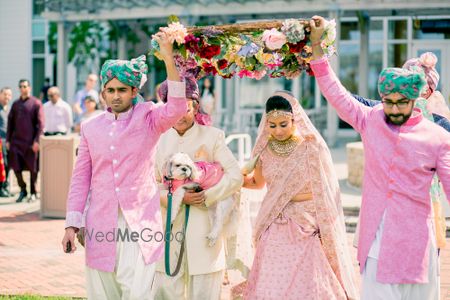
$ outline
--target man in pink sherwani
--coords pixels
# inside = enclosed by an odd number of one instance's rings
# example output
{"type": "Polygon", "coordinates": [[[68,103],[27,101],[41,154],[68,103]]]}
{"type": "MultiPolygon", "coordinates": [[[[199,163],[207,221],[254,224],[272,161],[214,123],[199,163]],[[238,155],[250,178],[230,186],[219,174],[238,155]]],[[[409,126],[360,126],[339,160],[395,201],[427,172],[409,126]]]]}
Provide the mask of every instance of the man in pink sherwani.
{"type": "Polygon", "coordinates": [[[72,253],[76,250],[74,238],[81,225],[87,197],[90,193],[90,204],[87,210],[85,226],[86,265],[87,293],[89,299],[149,299],[155,272],[155,262],[163,255],[163,231],[158,188],[155,179],[154,171],[155,167],[154,162],[155,151],[160,135],[170,128],[186,113],[185,84],[181,81],[174,62],[172,45],[165,33],[159,32],[154,37],[160,46],[160,53],[165,63],[169,87],[167,104],[157,108],[150,102],[136,103],[138,91],[146,81],[147,67],[144,56],[129,61],[115,60],[107,60],[101,70],[102,94],[108,105],[107,111],[81,125],[81,137],[76,165],[73,174],[67,202],[66,231],[62,243],[64,250],[72,253]]]}
{"type": "Polygon", "coordinates": [[[355,100],[339,81],[324,56],[321,46],[321,39],[326,21],[320,17],[312,17],[310,37],[313,49],[313,60],[311,66],[321,91],[330,104],[337,110],[339,116],[354,127],[361,135],[365,152],[364,182],[360,218],[360,234],[358,246],[358,259],[362,274],[362,299],[399,299],[418,300],[439,299],[439,281],[435,235],[429,191],[433,176],[437,173],[442,182],[447,198],[450,199],[450,133],[422,116],[420,109],[414,109],[414,104],[426,83],[424,74],[419,70],[407,70],[395,68],[385,68],[380,75],[378,85],[383,104],[373,107],[367,107],[355,100]]]}

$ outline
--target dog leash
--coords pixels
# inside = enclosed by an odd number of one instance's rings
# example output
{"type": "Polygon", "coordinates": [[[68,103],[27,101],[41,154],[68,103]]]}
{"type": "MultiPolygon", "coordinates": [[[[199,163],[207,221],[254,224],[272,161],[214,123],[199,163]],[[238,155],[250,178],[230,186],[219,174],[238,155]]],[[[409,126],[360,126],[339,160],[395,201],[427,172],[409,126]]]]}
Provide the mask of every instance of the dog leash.
{"type": "Polygon", "coordinates": [[[165,272],[168,276],[175,277],[179,272],[181,267],[181,263],[183,258],[185,246],[185,239],[190,207],[189,205],[185,205],[185,218],[184,222],[182,240],[180,245],[180,249],[178,259],[175,270],[171,274],[170,269],[170,245],[173,225],[171,224],[172,204],[172,198],[173,194],[172,191],[173,185],[171,179],[165,178],[168,182],[167,207],[166,221],[165,236],[165,272]]]}

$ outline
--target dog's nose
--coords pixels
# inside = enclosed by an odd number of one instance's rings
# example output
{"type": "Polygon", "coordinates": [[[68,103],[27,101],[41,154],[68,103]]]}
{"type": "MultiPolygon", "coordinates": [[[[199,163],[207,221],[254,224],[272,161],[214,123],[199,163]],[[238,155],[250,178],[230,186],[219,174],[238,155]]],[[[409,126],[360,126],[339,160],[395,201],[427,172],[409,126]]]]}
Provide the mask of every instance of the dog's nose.
{"type": "Polygon", "coordinates": [[[188,171],[187,170],[187,168],[183,167],[182,170],[184,172],[188,171]]]}

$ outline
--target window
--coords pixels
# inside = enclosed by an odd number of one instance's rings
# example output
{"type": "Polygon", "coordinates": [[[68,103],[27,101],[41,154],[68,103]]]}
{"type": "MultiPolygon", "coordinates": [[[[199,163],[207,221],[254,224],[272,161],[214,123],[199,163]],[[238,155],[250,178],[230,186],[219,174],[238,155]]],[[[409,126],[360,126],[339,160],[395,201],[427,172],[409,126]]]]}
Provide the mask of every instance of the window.
{"type": "Polygon", "coordinates": [[[380,73],[382,69],[383,51],[383,43],[371,43],[369,46],[369,53],[368,88],[368,97],[372,99],[379,99],[379,95],[377,86],[379,73],[380,73]]]}
{"type": "Polygon", "coordinates": [[[33,41],[33,54],[45,54],[45,41],[33,41]]]}
{"type": "Polygon", "coordinates": [[[383,39],[383,22],[380,20],[370,20],[370,29],[369,37],[371,41],[375,40],[379,40],[382,41],[383,39]]]}
{"type": "Polygon", "coordinates": [[[360,32],[358,26],[358,22],[342,22],[341,25],[341,40],[358,40],[359,42],[360,36],[360,32]]]}
{"type": "Polygon", "coordinates": [[[388,47],[388,66],[391,67],[396,67],[401,68],[406,60],[407,60],[407,44],[399,43],[401,44],[389,44],[388,47]]]}
{"type": "Polygon", "coordinates": [[[311,109],[316,108],[315,101],[315,77],[310,76],[304,72],[300,75],[299,79],[300,85],[301,86],[299,98],[298,100],[304,109],[311,109]]]}
{"type": "Polygon", "coordinates": [[[45,59],[43,58],[33,58],[33,81],[32,79],[33,85],[33,95],[38,96],[39,96],[42,85],[43,86],[45,78],[45,59]]]}
{"type": "Polygon", "coordinates": [[[413,39],[435,39],[437,40],[450,39],[450,19],[436,19],[426,20],[415,19],[413,22],[413,39]]]}
{"type": "Polygon", "coordinates": [[[407,20],[390,20],[388,24],[388,37],[391,41],[391,39],[400,40],[406,40],[407,38],[407,31],[408,27],[407,24],[407,20]]]}
{"type": "Polygon", "coordinates": [[[44,0],[34,0],[33,3],[33,16],[37,16],[41,15],[45,8],[44,0]]]}

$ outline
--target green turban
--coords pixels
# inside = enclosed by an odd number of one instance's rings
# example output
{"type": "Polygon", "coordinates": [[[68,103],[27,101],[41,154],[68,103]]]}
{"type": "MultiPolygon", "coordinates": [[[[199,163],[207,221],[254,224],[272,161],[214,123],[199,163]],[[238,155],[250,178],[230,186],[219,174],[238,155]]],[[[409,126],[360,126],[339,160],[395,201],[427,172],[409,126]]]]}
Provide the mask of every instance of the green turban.
{"type": "Polygon", "coordinates": [[[137,58],[129,60],[107,60],[103,65],[101,71],[100,77],[101,83],[103,88],[111,79],[116,78],[121,82],[125,84],[139,89],[146,83],[147,77],[148,68],[146,63],[146,59],[145,54],[137,58]]]}
{"type": "Polygon", "coordinates": [[[424,72],[417,67],[413,67],[409,70],[398,68],[387,68],[383,69],[379,76],[378,83],[378,88],[380,95],[382,98],[389,94],[395,93],[399,93],[409,99],[414,100],[420,97],[423,89],[427,85],[424,72]]]}

